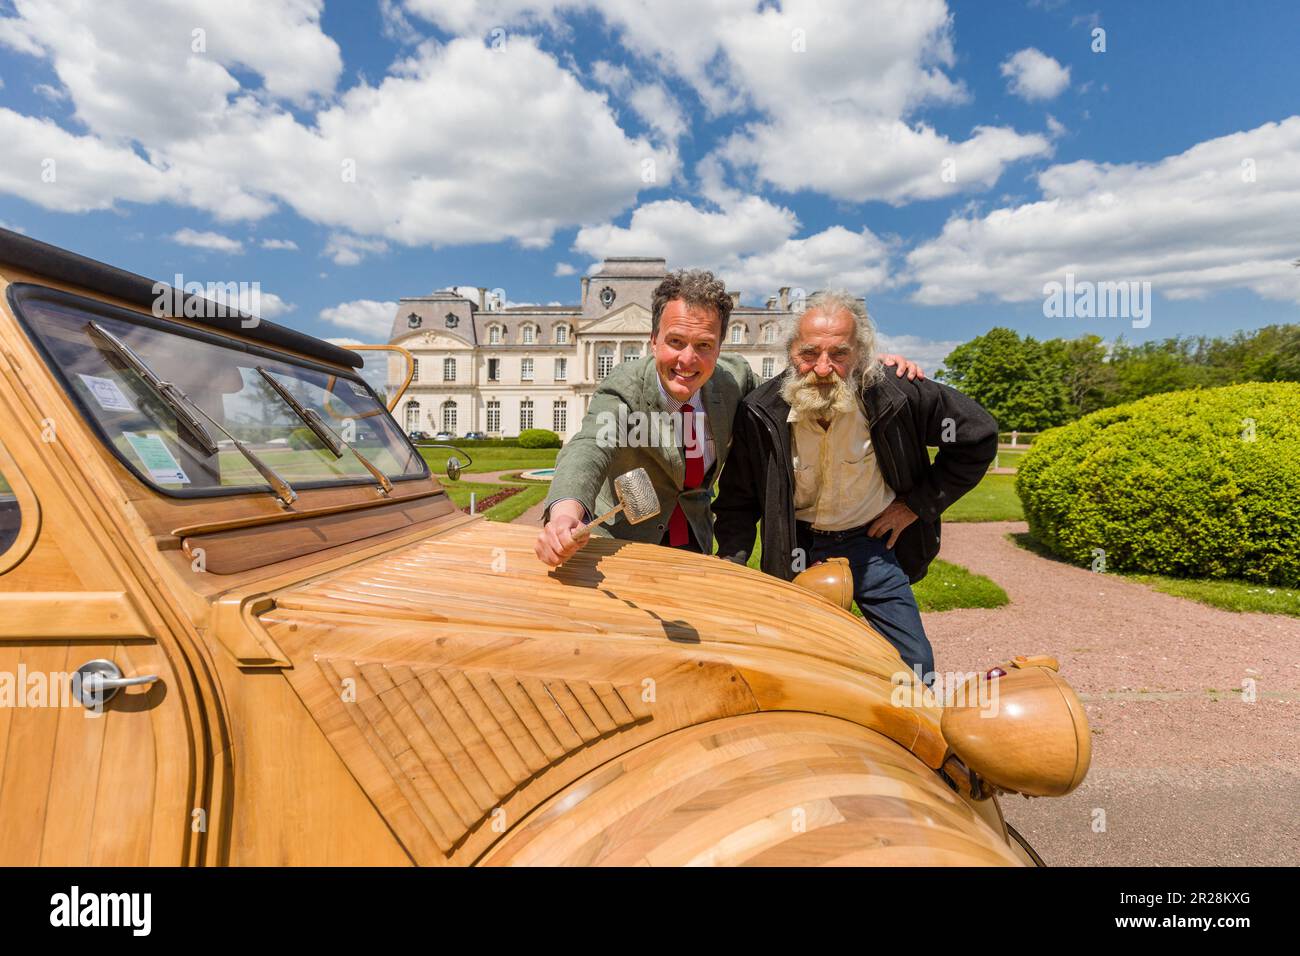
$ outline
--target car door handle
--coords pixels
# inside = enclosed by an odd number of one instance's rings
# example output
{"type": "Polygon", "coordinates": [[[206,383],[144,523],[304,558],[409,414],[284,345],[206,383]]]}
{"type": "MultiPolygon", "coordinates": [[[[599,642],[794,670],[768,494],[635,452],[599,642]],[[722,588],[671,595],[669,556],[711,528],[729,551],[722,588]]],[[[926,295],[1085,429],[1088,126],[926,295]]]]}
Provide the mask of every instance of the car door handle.
{"type": "Polygon", "coordinates": [[[98,708],[104,706],[124,687],[153,684],[159,680],[158,675],[143,675],[135,677],[124,677],[116,664],[106,659],[96,659],[83,664],[77,671],[75,677],[75,693],[86,708],[98,708]]]}

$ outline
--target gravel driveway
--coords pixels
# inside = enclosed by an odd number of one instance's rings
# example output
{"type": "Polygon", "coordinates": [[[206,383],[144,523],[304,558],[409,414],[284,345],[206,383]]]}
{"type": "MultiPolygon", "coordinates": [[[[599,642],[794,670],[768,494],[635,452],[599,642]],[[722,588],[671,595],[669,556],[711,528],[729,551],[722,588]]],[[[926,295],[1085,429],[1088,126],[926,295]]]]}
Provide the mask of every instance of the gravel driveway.
{"type": "Polygon", "coordinates": [[[1051,865],[1300,865],[1300,619],[1276,615],[1232,613],[1155,591],[1143,585],[1040,557],[1007,541],[1006,534],[1028,530],[1023,521],[944,525],[942,557],[993,579],[1007,591],[1012,603],[1000,609],[953,611],[923,615],[940,672],[977,670],[1016,654],[1048,653],[1060,659],[1061,671],[1084,700],[1093,734],[1092,768],[1080,789],[1065,798],[1028,800],[1014,795],[1000,799],[1007,817],[1051,865]],[[1244,702],[1243,681],[1254,681],[1256,702],[1244,702]]]}

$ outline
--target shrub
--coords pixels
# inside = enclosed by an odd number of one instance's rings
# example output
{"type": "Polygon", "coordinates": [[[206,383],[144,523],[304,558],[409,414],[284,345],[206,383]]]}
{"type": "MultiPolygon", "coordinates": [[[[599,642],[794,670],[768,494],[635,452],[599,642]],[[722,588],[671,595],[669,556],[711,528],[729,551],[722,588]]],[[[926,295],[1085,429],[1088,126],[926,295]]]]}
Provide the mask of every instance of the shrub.
{"type": "Polygon", "coordinates": [[[562,441],[556,432],[543,429],[526,429],[520,432],[517,445],[522,448],[558,448],[562,447],[562,441]]]}
{"type": "Polygon", "coordinates": [[[288,446],[295,451],[309,451],[321,447],[321,443],[310,429],[305,427],[299,427],[293,429],[287,437],[288,446]]]}
{"type": "Polygon", "coordinates": [[[1075,563],[1092,564],[1101,548],[1107,568],[1195,578],[1231,578],[1290,586],[1300,585],[1300,383],[1250,383],[1219,388],[1166,393],[1100,411],[1039,436],[1019,465],[1016,484],[1033,537],[1056,554],[1075,563]]]}

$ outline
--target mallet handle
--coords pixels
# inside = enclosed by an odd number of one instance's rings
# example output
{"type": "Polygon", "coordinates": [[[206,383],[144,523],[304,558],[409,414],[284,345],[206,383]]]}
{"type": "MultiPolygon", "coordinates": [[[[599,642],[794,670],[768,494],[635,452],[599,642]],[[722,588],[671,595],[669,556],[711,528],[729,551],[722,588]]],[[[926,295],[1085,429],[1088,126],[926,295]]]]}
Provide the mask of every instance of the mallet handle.
{"type": "Polygon", "coordinates": [[[624,504],[619,505],[592,521],[584,525],[575,531],[574,536],[575,538],[581,535],[585,535],[590,533],[591,529],[609,520],[624,509],[624,504]]]}

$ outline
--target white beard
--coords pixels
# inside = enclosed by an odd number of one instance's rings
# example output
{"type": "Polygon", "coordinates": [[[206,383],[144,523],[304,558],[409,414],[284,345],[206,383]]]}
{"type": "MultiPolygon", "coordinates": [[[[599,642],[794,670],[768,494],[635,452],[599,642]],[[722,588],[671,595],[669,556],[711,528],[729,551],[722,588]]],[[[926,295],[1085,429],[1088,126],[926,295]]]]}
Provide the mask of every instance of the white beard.
{"type": "Polygon", "coordinates": [[[852,374],[848,383],[836,373],[831,373],[832,387],[824,392],[817,387],[817,374],[811,371],[801,378],[792,367],[781,387],[781,396],[801,418],[810,416],[827,421],[838,414],[850,412],[854,406],[853,387],[856,383],[856,373],[852,374]]]}

